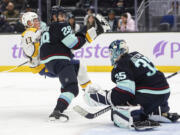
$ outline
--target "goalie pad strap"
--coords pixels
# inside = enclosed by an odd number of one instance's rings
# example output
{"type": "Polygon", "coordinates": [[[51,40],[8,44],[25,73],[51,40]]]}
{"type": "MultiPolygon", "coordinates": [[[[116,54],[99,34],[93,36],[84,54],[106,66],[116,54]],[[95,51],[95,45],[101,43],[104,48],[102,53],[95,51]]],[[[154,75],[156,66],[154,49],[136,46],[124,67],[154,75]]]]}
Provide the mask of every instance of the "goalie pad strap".
{"type": "Polygon", "coordinates": [[[83,96],[86,103],[90,106],[99,106],[106,105],[110,105],[110,104],[107,99],[107,96],[108,92],[106,91],[100,91],[102,92],[95,93],[91,93],[85,92],[84,96],[83,96]]]}

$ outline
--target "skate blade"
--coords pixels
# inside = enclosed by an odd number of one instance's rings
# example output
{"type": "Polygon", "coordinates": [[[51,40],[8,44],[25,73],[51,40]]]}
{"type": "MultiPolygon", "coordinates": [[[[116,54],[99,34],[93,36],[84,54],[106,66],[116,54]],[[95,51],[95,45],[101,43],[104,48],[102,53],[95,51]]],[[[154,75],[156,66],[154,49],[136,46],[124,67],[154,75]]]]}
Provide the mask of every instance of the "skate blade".
{"type": "Polygon", "coordinates": [[[161,127],[159,126],[146,126],[144,127],[135,127],[133,128],[137,131],[147,131],[152,130],[158,127],[161,127]]]}
{"type": "Polygon", "coordinates": [[[59,122],[64,123],[69,121],[69,119],[65,117],[61,117],[58,119],[57,119],[54,117],[49,117],[49,122],[59,122]]]}

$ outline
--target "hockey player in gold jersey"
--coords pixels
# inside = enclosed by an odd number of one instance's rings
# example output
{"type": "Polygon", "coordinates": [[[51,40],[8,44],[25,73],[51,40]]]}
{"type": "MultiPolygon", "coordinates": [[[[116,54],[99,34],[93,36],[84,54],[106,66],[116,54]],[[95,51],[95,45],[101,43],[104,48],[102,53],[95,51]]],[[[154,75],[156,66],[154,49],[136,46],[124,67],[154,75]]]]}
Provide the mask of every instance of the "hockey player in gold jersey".
{"type": "Polygon", "coordinates": [[[45,66],[44,64],[40,64],[39,55],[39,48],[40,42],[39,42],[41,34],[40,23],[39,19],[37,14],[33,12],[26,12],[28,13],[24,13],[24,15],[22,17],[22,22],[26,29],[21,35],[22,35],[22,40],[21,44],[24,52],[26,56],[29,60],[29,65],[31,68],[31,72],[36,73],[38,73],[45,68],[45,66]]]}

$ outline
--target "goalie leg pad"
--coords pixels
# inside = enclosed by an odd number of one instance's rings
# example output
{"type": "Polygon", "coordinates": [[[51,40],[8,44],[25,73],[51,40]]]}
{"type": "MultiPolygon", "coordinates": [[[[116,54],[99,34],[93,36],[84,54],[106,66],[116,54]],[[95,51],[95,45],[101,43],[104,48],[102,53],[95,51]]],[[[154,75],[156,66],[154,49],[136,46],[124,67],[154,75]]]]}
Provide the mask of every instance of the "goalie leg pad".
{"type": "Polygon", "coordinates": [[[122,128],[129,128],[131,129],[133,125],[134,118],[132,117],[136,116],[132,113],[136,112],[134,113],[137,115],[139,115],[143,112],[142,111],[140,106],[115,106],[117,107],[112,107],[112,119],[114,123],[115,126],[122,128]]]}
{"type": "Polygon", "coordinates": [[[140,106],[115,106],[117,107],[112,107],[112,117],[115,126],[122,128],[127,128],[131,129],[133,128],[138,131],[144,131],[151,130],[161,125],[158,122],[149,120],[143,111],[140,106]]]}
{"type": "Polygon", "coordinates": [[[91,93],[85,92],[84,97],[85,102],[90,106],[99,106],[106,105],[110,105],[110,104],[107,99],[107,97],[108,91],[104,91],[102,90],[99,92],[95,93],[91,93]]]}

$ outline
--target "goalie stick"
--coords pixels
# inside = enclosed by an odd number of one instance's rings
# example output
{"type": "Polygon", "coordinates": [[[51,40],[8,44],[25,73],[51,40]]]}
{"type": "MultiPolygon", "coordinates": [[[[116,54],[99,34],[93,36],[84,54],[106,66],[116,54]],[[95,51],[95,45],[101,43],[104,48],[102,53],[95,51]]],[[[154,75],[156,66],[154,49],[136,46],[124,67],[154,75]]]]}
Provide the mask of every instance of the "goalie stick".
{"type": "Polygon", "coordinates": [[[166,79],[168,79],[180,73],[180,71],[178,71],[166,77],[166,79]]]}
{"type": "Polygon", "coordinates": [[[93,113],[91,113],[87,111],[83,108],[78,105],[77,104],[74,108],[73,106],[73,110],[82,116],[88,119],[93,119],[109,111],[110,109],[111,111],[111,106],[109,106],[97,112],[93,113]]]}
{"type": "Polygon", "coordinates": [[[6,73],[14,70],[17,68],[22,66],[28,63],[30,61],[27,61],[19,65],[14,67],[14,68],[4,71],[2,71],[2,73],[6,73]]]}
{"type": "MultiPolygon", "coordinates": [[[[73,110],[82,116],[88,119],[92,119],[98,117],[98,116],[103,114],[107,112],[111,109],[111,106],[109,106],[97,112],[93,113],[91,113],[87,111],[83,108],[78,105],[77,104],[74,108],[73,106],[73,110]]],[[[180,74],[180,71],[178,71],[166,77],[166,79],[168,79],[178,74],[179,72],[180,74]]]]}

